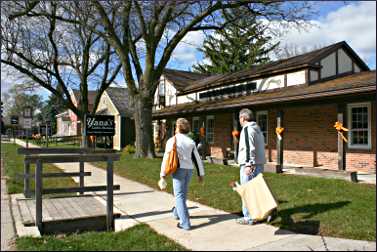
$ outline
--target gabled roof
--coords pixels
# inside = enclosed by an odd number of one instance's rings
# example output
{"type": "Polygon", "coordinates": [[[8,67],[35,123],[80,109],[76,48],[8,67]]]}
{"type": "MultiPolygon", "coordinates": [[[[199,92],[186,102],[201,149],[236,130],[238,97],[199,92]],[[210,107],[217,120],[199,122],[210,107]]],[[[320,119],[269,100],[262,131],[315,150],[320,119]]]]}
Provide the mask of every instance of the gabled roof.
{"type": "Polygon", "coordinates": [[[209,111],[221,110],[235,108],[239,108],[247,106],[277,104],[285,102],[302,101],[308,101],[316,99],[319,100],[331,97],[338,97],[344,95],[353,96],[357,94],[371,94],[375,95],[376,89],[376,70],[371,71],[366,71],[327,81],[322,82],[312,85],[302,85],[292,86],[275,90],[267,91],[260,93],[255,93],[245,96],[241,96],[236,98],[220,99],[208,101],[200,101],[191,103],[181,104],[174,106],[167,107],[161,110],[153,111],[153,118],[165,118],[166,116],[179,115],[186,113],[197,113],[209,111]]]}
{"type": "Polygon", "coordinates": [[[186,82],[185,88],[180,93],[187,93],[202,90],[211,87],[220,86],[237,82],[244,81],[258,77],[284,72],[291,70],[296,70],[308,67],[317,68],[321,67],[315,64],[317,61],[335,51],[341,47],[349,53],[359,65],[362,71],[370,69],[368,67],[360,58],[345,41],[342,41],[307,53],[281,60],[275,61],[262,65],[255,66],[249,69],[243,70],[237,72],[217,75],[189,82],[186,82]]]}
{"type": "Polygon", "coordinates": [[[187,88],[188,83],[206,78],[211,75],[207,74],[204,74],[186,71],[166,68],[163,72],[163,75],[170,81],[171,81],[175,88],[179,91],[183,91],[186,86],[187,88]]]}
{"type": "Polygon", "coordinates": [[[127,88],[113,87],[108,87],[105,92],[107,93],[110,99],[120,114],[123,116],[131,117],[133,112],[133,110],[129,105],[129,97],[127,88]]]}
{"type": "MultiPolygon", "coordinates": [[[[97,93],[97,91],[92,91],[88,90],[88,104],[89,106],[93,106],[94,104],[97,93]]],[[[77,102],[79,103],[81,98],[81,91],[77,90],[72,90],[73,93],[77,102]]]]}

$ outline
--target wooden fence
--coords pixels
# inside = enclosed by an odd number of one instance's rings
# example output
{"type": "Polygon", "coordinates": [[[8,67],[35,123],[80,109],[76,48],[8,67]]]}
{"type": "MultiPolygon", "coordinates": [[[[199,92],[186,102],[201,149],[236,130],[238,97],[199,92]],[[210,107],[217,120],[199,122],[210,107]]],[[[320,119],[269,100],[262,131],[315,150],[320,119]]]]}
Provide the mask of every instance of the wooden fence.
{"type": "Polygon", "coordinates": [[[113,190],[120,190],[120,185],[113,185],[113,162],[120,160],[120,154],[116,153],[112,150],[104,150],[98,151],[91,149],[86,149],[68,148],[64,149],[58,148],[19,148],[17,153],[25,155],[24,164],[24,193],[25,197],[31,197],[30,186],[30,164],[34,163],[36,166],[34,177],[35,177],[35,189],[36,211],[36,224],[41,233],[43,233],[42,212],[42,196],[43,194],[80,192],[78,193],[83,194],[84,192],[107,191],[107,204],[106,223],[108,231],[114,230],[113,201],[113,190]],[[107,173],[106,186],[84,186],[84,177],[92,174],[84,171],[84,162],[97,162],[102,161],[107,162],[107,173]],[[74,176],[79,176],[80,180],[79,187],[61,188],[55,188],[43,189],[42,182],[42,178],[61,177],[71,177],[74,176]],[[75,162],[79,163],[79,172],[69,173],[47,173],[43,174],[43,163],[68,163],[75,162]]]}

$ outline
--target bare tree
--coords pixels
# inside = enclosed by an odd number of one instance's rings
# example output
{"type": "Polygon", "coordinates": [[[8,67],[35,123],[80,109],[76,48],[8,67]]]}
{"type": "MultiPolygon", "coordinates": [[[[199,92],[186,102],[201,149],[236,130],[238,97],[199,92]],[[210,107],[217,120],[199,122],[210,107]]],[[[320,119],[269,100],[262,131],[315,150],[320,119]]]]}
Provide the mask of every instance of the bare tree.
{"type": "MultiPolygon", "coordinates": [[[[1,16],[2,53],[1,62],[18,70],[25,78],[24,82],[44,87],[61,100],[65,107],[73,111],[83,123],[84,115],[88,113],[95,113],[101,96],[106,89],[115,79],[121,69],[121,65],[109,44],[101,37],[80,23],[63,22],[57,18],[64,10],[55,2],[20,2],[2,2],[1,8],[3,13],[17,13],[31,6],[38,12],[49,13],[49,15],[23,15],[15,16],[7,15],[1,16]],[[89,88],[97,90],[94,107],[89,112],[88,101],[88,92],[89,88]],[[73,103],[69,90],[71,88],[80,90],[80,107],[73,103]]],[[[91,9],[84,9],[77,13],[70,13],[77,21],[86,22],[91,9]]],[[[87,147],[87,138],[83,138],[82,146],[87,147]]]]}
{"type": "Polygon", "coordinates": [[[107,41],[115,51],[121,63],[125,81],[128,87],[129,93],[134,110],[134,116],[136,127],[136,157],[155,157],[152,130],[152,117],[153,97],[161,75],[173,52],[177,46],[189,32],[221,29],[228,23],[236,20],[225,21],[220,15],[232,9],[242,6],[247,6],[251,14],[267,20],[282,20],[299,23],[307,18],[307,12],[309,5],[305,2],[290,2],[271,0],[256,1],[248,0],[235,1],[227,0],[192,0],[184,1],[180,0],[164,1],[160,0],[148,1],[129,0],[125,1],[104,1],[95,0],[89,1],[59,2],[65,12],[59,13],[41,9],[42,2],[38,1],[29,2],[23,9],[13,15],[13,18],[22,16],[31,17],[38,17],[43,16],[49,18],[54,15],[55,20],[76,24],[87,27],[94,33],[107,41]],[[90,19],[78,19],[76,13],[84,12],[90,8],[90,19]]]}
{"type": "Polygon", "coordinates": [[[307,53],[312,51],[317,50],[324,47],[324,46],[319,44],[312,46],[299,46],[296,44],[286,44],[282,46],[277,48],[274,52],[276,58],[280,60],[280,59],[284,59],[296,56],[307,53]]]}

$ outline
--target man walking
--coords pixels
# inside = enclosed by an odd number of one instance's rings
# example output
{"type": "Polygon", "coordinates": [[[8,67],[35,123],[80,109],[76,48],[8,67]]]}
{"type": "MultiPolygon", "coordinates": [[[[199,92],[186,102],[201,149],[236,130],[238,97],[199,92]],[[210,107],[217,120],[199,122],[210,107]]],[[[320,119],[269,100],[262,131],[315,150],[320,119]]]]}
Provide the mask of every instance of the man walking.
{"type": "MultiPolygon", "coordinates": [[[[259,173],[263,172],[264,166],[266,162],[265,155],[265,148],[264,137],[262,132],[260,128],[255,121],[254,116],[251,110],[245,108],[240,111],[239,116],[239,120],[242,127],[239,144],[238,160],[237,160],[240,167],[240,183],[244,184],[256,177],[259,173]]],[[[254,220],[252,220],[244,203],[242,206],[243,218],[237,219],[237,223],[247,225],[252,225],[256,223],[254,220]]]]}

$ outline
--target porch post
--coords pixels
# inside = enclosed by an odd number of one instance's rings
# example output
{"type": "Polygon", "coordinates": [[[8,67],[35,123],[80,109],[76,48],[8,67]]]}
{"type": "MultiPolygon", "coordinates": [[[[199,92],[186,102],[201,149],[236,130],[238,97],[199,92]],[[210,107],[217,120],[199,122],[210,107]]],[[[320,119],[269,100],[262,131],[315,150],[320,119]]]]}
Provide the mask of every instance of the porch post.
{"type": "MultiPolygon", "coordinates": [[[[345,147],[344,142],[340,134],[338,134],[338,170],[346,170],[345,155],[345,147]]],[[[340,104],[338,104],[337,111],[337,121],[343,124],[344,124],[344,110],[345,106],[340,104]]]]}
{"type": "MultiPolygon", "coordinates": [[[[276,169],[276,173],[282,173],[283,165],[283,138],[277,135],[276,143],[277,149],[277,160],[276,169]]],[[[283,126],[283,111],[278,111],[277,116],[277,128],[282,128],[283,126]]]]}
{"type": "MultiPolygon", "coordinates": [[[[238,154],[238,141],[237,137],[233,136],[232,135],[233,139],[234,156],[234,160],[237,164],[238,154]]],[[[237,112],[233,112],[233,131],[238,131],[238,123],[237,118],[238,120],[238,114],[237,112]]]]}

